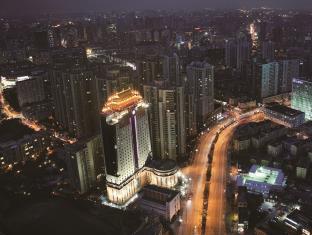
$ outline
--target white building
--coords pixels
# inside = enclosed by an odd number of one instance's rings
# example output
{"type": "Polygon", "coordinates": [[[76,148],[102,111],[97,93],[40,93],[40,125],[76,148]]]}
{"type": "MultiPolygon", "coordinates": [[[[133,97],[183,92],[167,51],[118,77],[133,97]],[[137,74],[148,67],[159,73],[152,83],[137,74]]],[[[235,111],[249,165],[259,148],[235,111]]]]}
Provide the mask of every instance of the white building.
{"type": "MultiPolygon", "coordinates": [[[[151,182],[151,177],[157,176],[153,169],[145,166],[147,160],[151,153],[150,133],[149,129],[147,111],[148,106],[138,92],[131,89],[127,89],[109,97],[108,100],[102,110],[101,117],[102,134],[104,149],[106,172],[107,189],[108,199],[112,202],[118,204],[124,204],[143,186],[151,182]]],[[[166,177],[172,175],[176,177],[178,171],[174,169],[171,173],[164,172],[162,176],[166,177]]],[[[174,186],[178,181],[174,179],[167,182],[167,187],[174,186]]],[[[157,184],[160,182],[157,179],[157,184]]]]}
{"type": "Polygon", "coordinates": [[[285,185],[285,178],[284,174],[282,170],[273,168],[260,166],[256,165],[253,165],[250,170],[249,173],[245,174],[240,174],[237,178],[237,186],[246,186],[249,192],[260,193],[267,196],[271,189],[282,189],[285,185]]]}

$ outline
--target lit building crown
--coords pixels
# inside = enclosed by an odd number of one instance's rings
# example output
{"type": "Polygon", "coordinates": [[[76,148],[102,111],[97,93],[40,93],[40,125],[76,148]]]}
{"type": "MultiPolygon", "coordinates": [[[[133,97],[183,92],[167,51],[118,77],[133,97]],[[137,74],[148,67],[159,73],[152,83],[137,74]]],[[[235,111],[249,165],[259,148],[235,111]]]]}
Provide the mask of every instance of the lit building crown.
{"type": "Polygon", "coordinates": [[[128,88],[109,97],[101,112],[105,117],[106,115],[106,121],[112,125],[119,122],[122,118],[132,112],[136,112],[139,108],[148,108],[148,104],[144,102],[142,97],[139,93],[139,92],[134,90],[130,88],[128,88]]]}
{"type": "Polygon", "coordinates": [[[124,90],[109,97],[108,100],[104,106],[102,110],[102,114],[109,115],[116,112],[121,112],[126,110],[137,105],[143,101],[143,99],[141,95],[136,91],[129,88],[129,89],[124,90]]]}

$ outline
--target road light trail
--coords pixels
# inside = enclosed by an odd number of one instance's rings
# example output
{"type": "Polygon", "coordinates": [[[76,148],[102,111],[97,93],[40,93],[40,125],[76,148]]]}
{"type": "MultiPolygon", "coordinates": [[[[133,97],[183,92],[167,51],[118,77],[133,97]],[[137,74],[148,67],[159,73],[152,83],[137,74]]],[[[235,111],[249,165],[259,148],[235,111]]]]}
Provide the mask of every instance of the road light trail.
{"type": "Polygon", "coordinates": [[[224,129],[220,134],[217,142],[216,142],[214,151],[210,184],[208,202],[208,209],[206,225],[206,235],[223,235],[227,234],[225,221],[226,219],[226,193],[227,171],[228,167],[227,159],[228,151],[230,147],[232,137],[237,126],[250,122],[263,120],[263,114],[251,114],[251,116],[245,117],[240,119],[235,123],[224,129]]]}

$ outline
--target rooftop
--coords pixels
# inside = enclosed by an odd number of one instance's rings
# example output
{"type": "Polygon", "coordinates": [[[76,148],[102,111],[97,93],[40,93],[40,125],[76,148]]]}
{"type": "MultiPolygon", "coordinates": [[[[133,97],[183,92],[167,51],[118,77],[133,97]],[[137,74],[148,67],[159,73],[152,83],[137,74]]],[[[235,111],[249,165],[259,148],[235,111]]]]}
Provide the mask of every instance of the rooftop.
{"type": "Polygon", "coordinates": [[[274,103],[271,103],[266,106],[266,109],[268,109],[274,112],[277,112],[284,115],[290,117],[294,117],[303,114],[301,111],[290,108],[289,107],[274,103]]]}
{"type": "Polygon", "coordinates": [[[177,165],[175,161],[168,159],[164,160],[149,160],[146,162],[146,166],[156,169],[156,170],[165,171],[173,170],[177,168],[177,165]]]}
{"type": "Polygon", "coordinates": [[[165,204],[163,203],[169,202],[177,196],[180,192],[175,190],[173,190],[166,188],[161,187],[154,185],[147,185],[142,188],[143,195],[143,199],[155,202],[161,204],[165,204]]]}
{"type": "Polygon", "coordinates": [[[109,97],[107,101],[102,110],[103,115],[104,114],[110,114],[116,112],[120,112],[130,108],[136,105],[142,101],[143,99],[139,92],[131,89],[130,88],[125,90],[124,90],[113,95],[109,97]]]}
{"type": "Polygon", "coordinates": [[[284,180],[284,175],[282,171],[282,170],[274,168],[266,167],[257,165],[253,165],[250,170],[248,174],[241,175],[238,179],[238,184],[240,185],[244,185],[248,182],[257,182],[266,184],[271,185],[282,185],[284,180]]]}

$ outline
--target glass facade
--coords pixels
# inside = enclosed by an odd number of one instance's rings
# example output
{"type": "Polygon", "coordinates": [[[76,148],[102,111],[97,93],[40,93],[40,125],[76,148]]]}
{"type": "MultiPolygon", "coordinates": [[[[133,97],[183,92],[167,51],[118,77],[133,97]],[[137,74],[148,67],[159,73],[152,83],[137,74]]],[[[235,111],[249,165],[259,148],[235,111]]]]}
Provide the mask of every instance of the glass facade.
{"type": "Polygon", "coordinates": [[[312,82],[300,79],[293,79],[293,85],[292,100],[291,104],[292,108],[305,112],[305,118],[309,120],[312,120],[312,82]]]}

